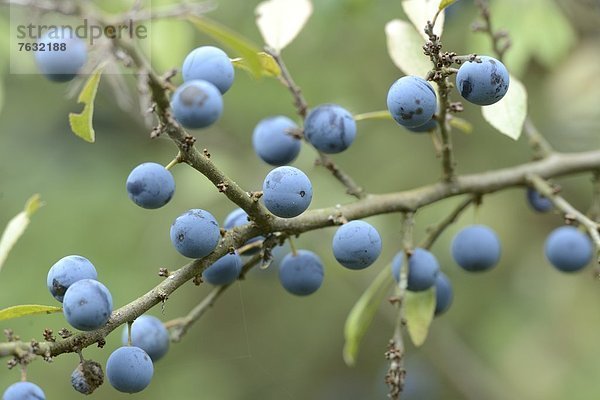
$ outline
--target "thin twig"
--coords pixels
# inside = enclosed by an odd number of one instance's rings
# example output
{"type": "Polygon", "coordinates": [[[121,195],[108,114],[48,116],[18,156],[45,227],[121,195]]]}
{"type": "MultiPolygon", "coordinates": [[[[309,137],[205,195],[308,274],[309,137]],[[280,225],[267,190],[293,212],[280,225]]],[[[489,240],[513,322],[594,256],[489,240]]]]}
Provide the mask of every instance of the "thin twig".
{"type": "MultiPolygon", "coordinates": [[[[304,120],[306,117],[308,109],[308,104],[302,93],[300,87],[295,83],[280,54],[271,49],[267,48],[264,50],[271,55],[278,65],[281,71],[280,81],[288,88],[294,99],[294,103],[298,115],[304,120]]],[[[363,189],[354,181],[352,177],[335,164],[327,154],[317,150],[319,156],[318,163],[328,169],[338,181],[340,181],[346,188],[347,193],[359,199],[365,198],[367,195],[363,189]]]]}
{"type": "MultiPolygon", "coordinates": [[[[397,313],[395,321],[394,332],[393,336],[389,343],[387,352],[384,354],[390,363],[385,379],[386,384],[390,387],[388,397],[393,400],[399,399],[404,387],[406,372],[404,365],[405,357],[405,349],[402,332],[404,325],[404,298],[407,287],[408,275],[408,268],[401,268],[400,271],[399,283],[395,290],[394,303],[397,307],[397,313]]],[[[414,220],[414,212],[407,212],[403,214],[401,235],[404,252],[404,265],[408,265],[408,258],[412,249],[412,243],[414,220]]]]}
{"type": "Polygon", "coordinates": [[[548,182],[539,176],[535,175],[528,175],[528,183],[534,187],[541,195],[549,199],[557,209],[561,210],[565,215],[566,219],[576,221],[586,228],[596,247],[598,263],[600,263],[600,232],[599,234],[600,225],[578,210],[562,197],[556,193],[555,188],[551,186],[548,182]]]}
{"type": "Polygon", "coordinates": [[[523,128],[525,133],[528,138],[529,144],[532,149],[534,159],[541,159],[550,156],[554,151],[550,144],[537,129],[529,116],[525,119],[523,128]]]}
{"type": "Polygon", "coordinates": [[[506,51],[510,48],[511,44],[510,38],[509,38],[507,33],[503,31],[494,31],[492,26],[491,15],[488,2],[487,0],[476,0],[475,2],[479,9],[483,22],[474,26],[474,30],[486,33],[490,38],[494,52],[498,60],[502,62],[506,51]]]}
{"type": "Polygon", "coordinates": [[[467,209],[475,200],[475,196],[471,196],[459,203],[457,207],[447,216],[435,226],[428,229],[428,233],[426,237],[420,242],[419,247],[426,249],[429,249],[435,242],[438,238],[445,230],[448,227],[455,222],[457,218],[461,215],[463,211],[467,209]]]}

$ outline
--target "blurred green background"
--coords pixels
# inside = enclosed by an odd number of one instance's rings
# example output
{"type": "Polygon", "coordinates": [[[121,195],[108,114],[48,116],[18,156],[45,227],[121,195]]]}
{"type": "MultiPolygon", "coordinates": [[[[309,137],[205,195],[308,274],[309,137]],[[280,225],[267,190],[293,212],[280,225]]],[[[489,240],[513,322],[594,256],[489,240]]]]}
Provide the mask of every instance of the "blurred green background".
{"type": "MultiPolygon", "coordinates": [[[[125,179],[133,167],[146,160],[167,164],[177,152],[168,138],[152,140],[140,114],[132,75],[122,77],[130,93],[112,90],[115,77],[101,81],[94,120],[98,141],[91,146],[70,133],[67,114],[80,108],[75,99],[79,83],[56,85],[37,75],[3,73],[3,106],[0,116],[0,227],[18,213],[29,196],[39,192],[45,202],[0,272],[0,307],[30,303],[55,304],[44,284],[49,267],[64,255],[82,254],[95,264],[101,281],[110,288],[116,308],[126,304],[161,281],[156,272],[161,267],[175,269],[187,262],[171,247],[167,232],[173,219],[188,208],[207,208],[221,221],[234,207],[203,177],[185,165],[173,168],[178,192],[166,208],[150,211],[134,206],[125,193],[125,179]]],[[[542,250],[545,235],[563,222],[558,214],[537,215],[528,208],[521,188],[486,196],[478,211],[469,210],[432,248],[456,289],[454,303],[448,313],[433,322],[429,339],[421,349],[408,348],[407,399],[590,399],[600,397],[599,290],[592,266],[575,276],[558,273],[545,261],[542,250]],[[502,239],[503,253],[499,266],[483,275],[471,275],[459,269],[449,256],[449,244],[456,230],[475,221],[492,226],[502,239]]],[[[399,214],[369,218],[383,236],[383,253],[377,263],[364,271],[348,271],[336,263],[329,248],[334,229],[308,233],[297,240],[299,246],[317,252],[326,263],[325,282],[317,293],[304,299],[290,295],[280,287],[275,269],[249,272],[247,279],[234,285],[155,368],[155,377],[147,390],[134,396],[119,394],[106,383],[90,397],[100,399],[384,399],[385,349],[393,330],[394,308],[384,303],[364,340],[356,368],[345,367],[342,358],[344,317],[365,288],[400,248],[399,214]]],[[[600,146],[600,61],[599,40],[600,5],[599,1],[492,0],[495,26],[510,30],[515,49],[508,54],[507,67],[527,85],[531,116],[548,139],[561,151],[580,151],[600,146]]],[[[314,13],[303,32],[284,52],[284,58],[311,105],[334,101],[356,113],[385,109],[386,90],[401,74],[388,57],[383,26],[392,18],[403,18],[400,0],[314,0],[314,13]]],[[[252,153],[251,133],[258,120],[274,114],[295,115],[289,93],[274,79],[255,80],[238,69],[235,84],[225,97],[224,117],[212,128],[194,133],[199,147],[209,149],[215,163],[247,190],[258,190],[269,168],[252,153]]],[[[360,121],[357,139],[349,150],[332,158],[370,192],[381,193],[412,188],[438,180],[441,170],[428,136],[411,134],[390,121],[360,121]]],[[[525,162],[531,157],[524,137],[516,143],[492,130],[482,118],[479,108],[466,103],[464,117],[475,125],[472,134],[454,133],[459,173],[472,173],[525,162]]],[[[179,66],[187,53],[196,46],[215,43],[180,20],[152,25],[152,63],[162,71],[179,66]]],[[[471,1],[461,0],[448,13],[444,38],[445,48],[460,53],[489,53],[487,42],[469,31],[477,12],[471,1]]],[[[81,396],[71,388],[69,378],[79,359],[73,353],[56,358],[51,365],[39,360],[28,367],[29,379],[43,387],[49,399],[75,399],[81,396]]],[[[305,145],[295,165],[307,172],[314,185],[313,209],[353,201],[326,170],[314,166],[315,152],[305,145]]],[[[253,13],[258,1],[221,0],[210,16],[261,44],[253,13]]],[[[186,314],[211,288],[188,283],[152,313],[166,321],[186,314]]],[[[11,328],[25,340],[41,338],[42,329],[66,327],[62,314],[1,322],[0,329],[11,328]]],[[[589,173],[559,180],[567,199],[584,211],[592,198],[589,173]]],[[[452,198],[419,211],[416,217],[416,241],[460,200],[452,198]]],[[[89,348],[83,354],[104,364],[110,352],[120,345],[120,331],[108,336],[105,349],[89,348]]],[[[18,380],[19,372],[1,369],[0,389],[18,380]]],[[[103,1],[104,6],[122,8],[132,2],[103,1]]],[[[3,8],[1,21],[7,35],[8,9],[3,8]]],[[[154,5],[171,3],[154,0],[154,5]]]]}

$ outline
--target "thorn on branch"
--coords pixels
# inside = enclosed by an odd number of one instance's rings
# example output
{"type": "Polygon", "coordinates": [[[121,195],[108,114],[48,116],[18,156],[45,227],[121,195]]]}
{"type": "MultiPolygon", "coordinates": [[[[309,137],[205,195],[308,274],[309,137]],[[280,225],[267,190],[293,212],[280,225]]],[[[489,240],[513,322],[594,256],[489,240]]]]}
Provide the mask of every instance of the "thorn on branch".
{"type": "Polygon", "coordinates": [[[196,141],[196,138],[188,134],[186,134],[183,140],[182,149],[183,151],[188,152],[194,145],[196,141]]]}
{"type": "Polygon", "coordinates": [[[45,328],[47,329],[44,329],[43,334],[44,340],[50,342],[55,342],[56,340],[56,339],[53,334],[53,330],[49,328],[45,328]]]}
{"type": "Polygon", "coordinates": [[[193,284],[197,286],[200,286],[203,282],[201,275],[196,275],[192,280],[193,284]]]}
{"type": "Polygon", "coordinates": [[[229,186],[229,184],[225,182],[221,182],[216,185],[217,188],[220,193],[225,193],[227,190],[229,186]]]}
{"type": "Polygon", "coordinates": [[[72,332],[65,328],[63,328],[58,331],[59,336],[63,339],[66,339],[72,336],[72,332]]]}
{"type": "Polygon", "coordinates": [[[204,148],[202,151],[203,155],[207,158],[209,159],[211,158],[211,154],[209,153],[208,149],[204,148]]]}
{"type": "Polygon", "coordinates": [[[167,268],[163,267],[159,269],[158,275],[161,277],[168,277],[170,273],[169,272],[167,268]]]}

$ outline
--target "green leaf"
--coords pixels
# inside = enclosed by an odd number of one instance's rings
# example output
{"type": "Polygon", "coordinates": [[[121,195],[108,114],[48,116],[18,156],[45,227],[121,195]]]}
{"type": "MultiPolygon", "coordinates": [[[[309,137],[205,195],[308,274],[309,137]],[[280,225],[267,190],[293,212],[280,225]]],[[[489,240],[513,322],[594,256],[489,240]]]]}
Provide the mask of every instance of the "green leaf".
{"type": "Polygon", "coordinates": [[[406,291],[404,301],[404,313],[410,338],[414,345],[418,347],[424,343],[428,333],[429,327],[434,317],[435,305],[435,287],[426,291],[416,292],[406,291]]]}
{"type": "Polygon", "coordinates": [[[449,122],[451,127],[455,128],[463,132],[464,133],[468,134],[472,133],[473,129],[473,128],[472,124],[468,121],[464,119],[457,117],[453,116],[450,120],[449,122]]]}
{"type": "MultiPolygon", "coordinates": [[[[425,34],[424,30],[428,21],[432,21],[439,8],[439,0],[402,0],[402,6],[406,15],[423,39],[420,44],[421,46],[424,44],[423,40],[427,41],[429,37],[425,34]]],[[[437,18],[434,29],[434,33],[439,36],[442,34],[444,22],[444,14],[442,12],[437,18]]],[[[421,57],[428,58],[423,55],[421,50],[421,57]]]]}
{"type": "Polygon", "coordinates": [[[69,120],[71,128],[74,134],[91,143],[95,143],[95,132],[93,126],[93,122],[94,102],[102,73],[105,64],[100,64],[92,73],[85,84],[78,98],[78,103],[84,103],[84,109],[80,114],[74,113],[69,113],[69,120]]]}
{"type": "Polygon", "coordinates": [[[9,253],[26,229],[30,222],[30,218],[43,204],[39,195],[40,194],[36,194],[31,197],[27,201],[23,211],[10,220],[0,238],[0,269],[1,269],[9,253]]]}
{"type": "Polygon", "coordinates": [[[432,67],[430,60],[424,55],[422,47],[424,43],[422,39],[411,24],[402,20],[397,19],[391,21],[386,24],[385,29],[388,52],[393,62],[404,74],[425,77],[432,67]]]}
{"type": "Polygon", "coordinates": [[[378,119],[391,120],[393,119],[391,115],[388,110],[383,110],[381,111],[377,111],[358,114],[354,115],[354,119],[355,121],[359,121],[371,119],[378,119]]]}
{"type": "Polygon", "coordinates": [[[343,357],[345,362],[349,367],[355,364],[361,341],[372,321],[378,308],[385,298],[388,291],[394,281],[388,265],[381,271],[361,296],[348,315],[344,329],[345,342],[343,352],[343,357]]]}
{"type": "Polygon", "coordinates": [[[261,77],[262,70],[262,66],[259,55],[260,49],[254,43],[230,29],[220,24],[205,17],[192,16],[188,18],[197,29],[212,37],[226,46],[230,48],[241,56],[244,60],[252,74],[257,78],[261,77]]]}
{"type": "Polygon", "coordinates": [[[441,0],[439,6],[439,10],[442,10],[451,5],[457,1],[459,0],[441,0]]]}
{"type": "Polygon", "coordinates": [[[518,79],[511,75],[509,86],[507,93],[501,100],[494,104],[482,107],[482,113],[484,118],[495,128],[503,134],[515,140],[519,138],[521,134],[523,125],[527,114],[527,96],[526,89],[518,79]]]}
{"type": "Polygon", "coordinates": [[[13,319],[25,316],[41,314],[48,314],[57,313],[62,311],[61,307],[52,306],[36,305],[20,305],[10,307],[0,310],[0,320],[6,320],[13,319]]]}
{"type": "Polygon", "coordinates": [[[257,25],[266,44],[278,53],[290,43],[300,32],[305,25],[313,11],[312,3],[308,0],[267,0],[260,3],[255,9],[256,21],[257,25]]]}
{"type": "MultiPolygon", "coordinates": [[[[261,74],[268,77],[279,77],[281,74],[281,70],[279,66],[275,60],[271,55],[264,52],[259,52],[258,55],[260,61],[261,67],[261,74]]],[[[231,60],[234,67],[245,70],[248,72],[251,72],[250,68],[246,60],[242,58],[236,58],[231,60]]]]}

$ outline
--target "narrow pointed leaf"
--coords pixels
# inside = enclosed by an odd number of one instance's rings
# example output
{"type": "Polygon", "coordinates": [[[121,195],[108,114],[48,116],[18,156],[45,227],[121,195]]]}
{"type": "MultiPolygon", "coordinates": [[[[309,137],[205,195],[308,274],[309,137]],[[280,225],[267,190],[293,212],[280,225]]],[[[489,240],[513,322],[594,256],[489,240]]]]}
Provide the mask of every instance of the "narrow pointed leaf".
{"type": "Polygon", "coordinates": [[[385,298],[393,282],[393,278],[389,266],[381,271],[355,304],[347,317],[344,329],[345,342],[343,352],[343,357],[345,362],[349,367],[355,364],[361,341],[369,327],[379,307],[385,298]]]}
{"type": "Polygon", "coordinates": [[[13,319],[25,316],[43,314],[48,314],[57,313],[62,311],[62,307],[39,305],[19,305],[10,307],[0,310],[0,320],[6,320],[13,319]]]}
{"type": "Polygon", "coordinates": [[[231,49],[244,59],[248,68],[256,78],[260,78],[262,69],[261,62],[259,57],[260,49],[248,39],[227,27],[205,17],[192,16],[188,18],[196,28],[202,32],[212,37],[231,49]]]}
{"type": "Polygon", "coordinates": [[[19,239],[25,231],[30,222],[30,218],[43,204],[38,193],[30,198],[27,201],[23,211],[18,214],[12,219],[8,223],[0,239],[0,269],[1,269],[9,253],[19,239]]]}
{"type": "Polygon", "coordinates": [[[93,143],[95,142],[95,132],[93,126],[93,122],[94,102],[104,66],[104,64],[100,64],[90,76],[86,82],[78,98],[78,102],[84,104],[84,110],[80,113],[69,113],[69,120],[73,133],[88,142],[93,143]]]}
{"type": "Polygon", "coordinates": [[[435,287],[426,291],[418,292],[405,291],[404,313],[410,338],[414,345],[418,347],[424,343],[427,336],[429,328],[434,316],[435,306],[435,287]]]}
{"type": "Polygon", "coordinates": [[[278,53],[289,44],[293,41],[305,25],[313,11],[312,3],[308,0],[268,0],[258,4],[255,10],[257,25],[266,44],[278,53]]]}
{"type": "Polygon", "coordinates": [[[518,140],[522,132],[523,125],[527,114],[527,95],[526,90],[522,83],[518,81],[515,77],[511,75],[509,87],[505,96],[498,102],[489,106],[482,107],[482,112],[484,119],[500,132],[514,140],[518,140]]]}

